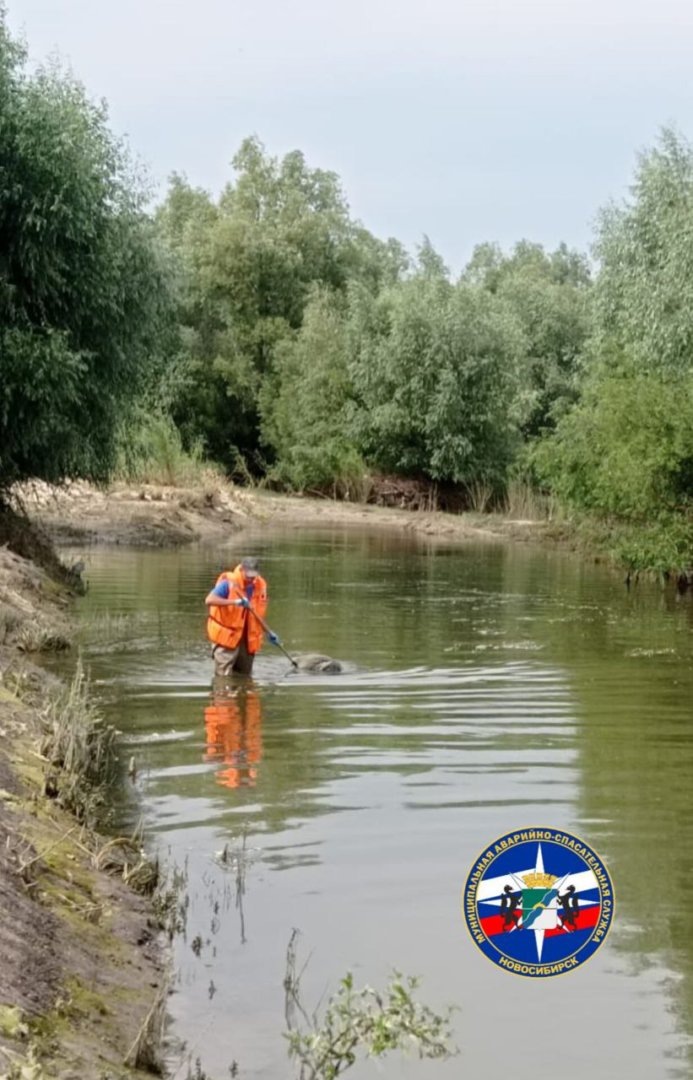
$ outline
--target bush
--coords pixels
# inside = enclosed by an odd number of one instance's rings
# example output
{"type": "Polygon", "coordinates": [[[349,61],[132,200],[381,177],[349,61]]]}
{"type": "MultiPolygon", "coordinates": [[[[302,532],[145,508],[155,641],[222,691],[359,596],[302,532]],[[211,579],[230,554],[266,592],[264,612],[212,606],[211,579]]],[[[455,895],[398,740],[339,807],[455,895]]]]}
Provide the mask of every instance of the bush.
{"type": "Polygon", "coordinates": [[[536,445],[530,458],[538,475],[562,501],[574,507],[617,515],[625,519],[641,520],[687,508],[693,495],[693,374],[669,379],[626,371],[620,375],[604,374],[592,379],[580,404],[561,420],[554,435],[536,445]]]}
{"type": "Polygon", "coordinates": [[[334,1080],[356,1063],[359,1052],[369,1057],[379,1058],[392,1051],[413,1051],[421,1058],[444,1060],[456,1052],[450,1045],[452,1007],[439,1014],[416,1000],[413,995],[420,982],[417,978],[394,972],[385,990],[379,991],[369,986],[357,989],[350,972],[340,981],[339,988],[328,1000],[320,1018],[316,1009],[309,1016],[301,997],[301,977],[305,968],[299,973],[296,964],[298,931],[294,930],[289,941],[284,985],[289,1055],[297,1065],[300,1080],[334,1080]]]}
{"type": "Polygon", "coordinates": [[[693,567],[693,520],[682,515],[661,515],[657,521],[634,528],[618,528],[609,546],[613,557],[631,572],[643,570],[654,572],[663,577],[670,575],[686,579],[690,578],[693,567]]]}
{"type": "Polygon", "coordinates": [[[116,477],[128,481],[181,487],[207,484],[212,480],[218,483],[222,480],[222,473],[219,467],[205,461],[199,441],[188,452],[184,448],[180,432],[170,417],[162,413],[148,414],[139,411],[131,422],[119,432],[116,477]]]}

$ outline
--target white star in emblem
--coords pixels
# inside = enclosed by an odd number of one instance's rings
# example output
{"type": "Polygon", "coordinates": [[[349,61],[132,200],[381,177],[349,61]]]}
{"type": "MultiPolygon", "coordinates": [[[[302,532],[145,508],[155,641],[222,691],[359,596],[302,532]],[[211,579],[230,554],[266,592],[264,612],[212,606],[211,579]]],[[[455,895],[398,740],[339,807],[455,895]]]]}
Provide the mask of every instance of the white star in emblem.
{"type": "MultiPolygon", "coordinates": [[[[536,917],[529,928],[534,934],[537,953],[537,962],[541,962],[544,938],[546,929],[555,929],[558,924],[558,915],[556,903],[556,897],[561,888],[565,885],[571,874],[566,874],[562,879],[547,890],[546,895],[553,893],[547,906],[536,917]]],[[[535,868],[534,873],[541,874],[545,873],[541,844],[538,844],[535,868]]]]}

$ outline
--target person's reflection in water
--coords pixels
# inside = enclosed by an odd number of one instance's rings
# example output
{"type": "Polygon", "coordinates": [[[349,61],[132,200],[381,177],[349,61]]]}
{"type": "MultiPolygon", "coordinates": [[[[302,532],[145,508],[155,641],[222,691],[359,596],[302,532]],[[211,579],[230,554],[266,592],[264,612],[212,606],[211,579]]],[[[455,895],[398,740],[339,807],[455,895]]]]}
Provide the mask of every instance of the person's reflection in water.
{"type": "Polygon", "coordinates": [[[214,679],[213,700],[205,710],[206,748],[205,761],[216,761],[224,764],[216,773],[216,782],[230,788],[255,785],[258,767],[262,756],[261,711],[260,698],[256,691],[246,684],[236,686],[228,679],[214,679]]]}

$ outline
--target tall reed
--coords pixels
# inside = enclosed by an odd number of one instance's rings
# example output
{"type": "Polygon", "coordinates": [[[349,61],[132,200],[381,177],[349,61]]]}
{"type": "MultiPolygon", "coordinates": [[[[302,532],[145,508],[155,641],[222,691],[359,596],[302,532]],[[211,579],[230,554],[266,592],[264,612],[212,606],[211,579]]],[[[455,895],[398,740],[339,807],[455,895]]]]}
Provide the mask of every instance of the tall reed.
{"type": "Polygon", "coordinates": [[[117,770],[116,730],[104,721],[91,696],[89,683],[80,658],[71,683],[52,694],[43,714],[43,732],[40,751],[46,760],[46,793],[55,798],[81,821],[92,827],[102,818],[108,789],[115,779],[117,770]]]}

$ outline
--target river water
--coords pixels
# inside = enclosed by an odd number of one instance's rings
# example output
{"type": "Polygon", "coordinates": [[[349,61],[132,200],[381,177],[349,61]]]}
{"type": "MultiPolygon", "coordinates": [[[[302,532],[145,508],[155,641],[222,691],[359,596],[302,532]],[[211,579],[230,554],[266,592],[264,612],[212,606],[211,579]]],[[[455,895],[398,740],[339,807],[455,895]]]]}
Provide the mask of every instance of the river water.
{"type": "Polygon", "coordinates": [[[443,1063],[393,1058],[358,1065],[349,1076],[430,1078],[466,1075],[648,1080],[691,1075],[693,1019],[693,719],[692,604],[647,585],[628,591],[614,574],[567,554],[497,542],[470,542],[456,546],[380,532],[267,529],[226,546],[150,552],[94,549],[87,555],[90,592],[80,603],[85,659],[108,713],[138,765],[136,801],[163,854],[185,877],[186,931],[174,940],[175,991],[171,997],[174,1072],[182,1078],[197,1057],[210,1077],[221,1080],[236,1061],[240,1077],[280,1080],[293,1076],[283,1039],[285,951],[293,928],[298,928],[303,999],[310,1011],[351,970],[357,983],[383,984],[393,968],[422,977],[418,997],[435,1008],[455,1004],[454,1035],[461,1054],[443,1063]],[[545,825],[578,833],[604,858],[616,887],[617,907],[613,931],[596,955],[571,975],[544,980],[516,977],[493,966],[475,947],[461,917],[460,893],[473,861],[492,839],[521,827],[545,825]],[[260,555],[270,587],[269,619],[289,649],[326,652],[347,662],[343,676],[296,675],[278,651],[267,646],[256,661],[254,679],[213,693],[202,600],[221,569],[247,552],[260,555]]]}

